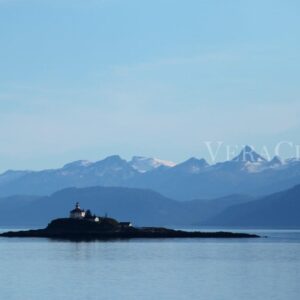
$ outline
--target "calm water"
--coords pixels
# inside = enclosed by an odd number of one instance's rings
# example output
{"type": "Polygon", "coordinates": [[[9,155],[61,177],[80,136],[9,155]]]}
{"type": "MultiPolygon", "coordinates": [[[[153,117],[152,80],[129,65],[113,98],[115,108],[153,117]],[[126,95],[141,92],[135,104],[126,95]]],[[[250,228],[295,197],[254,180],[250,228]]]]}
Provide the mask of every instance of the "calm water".
{"type": "Polygon", "coordinates": [[[262,233],[270,237],[266,239],[233,240],[215,239],[204,239],[144,240],[105,242],[61,242],[44,239],[15,239],[0,238],[0,299],[50,300],[59,299],[129,299],[166,299],[243,300],[254,299],[271,300],[298,300],[300,296],[300,231],[268,231],[262,233]]]}

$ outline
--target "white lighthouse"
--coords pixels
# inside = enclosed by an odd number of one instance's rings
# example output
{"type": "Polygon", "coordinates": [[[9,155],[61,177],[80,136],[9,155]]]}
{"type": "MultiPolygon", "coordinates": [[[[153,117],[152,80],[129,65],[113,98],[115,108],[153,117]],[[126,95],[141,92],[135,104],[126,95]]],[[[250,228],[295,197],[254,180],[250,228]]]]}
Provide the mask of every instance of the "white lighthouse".
{"type": "Polygon", "coordinates": [[[85,217],[85,210],[81,209],[79,203],[77,202],[75,206],[75,210],[74,208],[71,212],[70,210],[70,218],[77,219],[81,219],[85,217]]]}

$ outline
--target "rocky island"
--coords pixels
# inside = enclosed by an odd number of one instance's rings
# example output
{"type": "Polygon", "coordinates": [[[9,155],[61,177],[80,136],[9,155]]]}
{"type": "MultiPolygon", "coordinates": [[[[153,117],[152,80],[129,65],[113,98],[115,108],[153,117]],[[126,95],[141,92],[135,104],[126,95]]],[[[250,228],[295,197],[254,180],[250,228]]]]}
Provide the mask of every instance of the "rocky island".
{"type": "Polygon", "coordinates": [[[255,238],[259,236],[253,234],[224,232],[211,232],[189,231],[176,230],[159,227],[135,227],[129,222],[119,222],[113,218],[103,217],[98,217],[91,214],[90,210],[86,211],[80,208],[79,203],[76,203],[76,207],[70,213],[70,218],[60,218],[51,221],[46,228],[33,230],[19,231],[11,231],[0,234],[3,237],[39,237],[59,239],[78,240],[93,240],[97,239],[101,240],[114,239],[149,238],[255,238]]]}

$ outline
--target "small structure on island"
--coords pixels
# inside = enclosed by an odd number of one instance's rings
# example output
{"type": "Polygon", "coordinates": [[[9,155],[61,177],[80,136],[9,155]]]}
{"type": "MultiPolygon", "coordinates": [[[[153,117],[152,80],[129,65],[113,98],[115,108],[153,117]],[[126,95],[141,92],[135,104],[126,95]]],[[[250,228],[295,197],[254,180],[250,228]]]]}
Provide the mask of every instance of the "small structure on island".
{"type": "Polygon", "coordinates": [[[97,222],[99,222],[99,217],[95,216],[97,215],[92,215],[91,211],[89,209],[85,211],[85,210],[80,208],[79,202],[77,202],[74,209],[70,211],[70,218],[73,219],[80,219],[88,221],[97,222]]]}
{"type": "Polygon", "coordinates": [[[75,206],[75,209],[71,210],[70,213],[70,218],[75,219],[81,219],[85,217],[86,213],[84,209],[81,209],[79,203],[77,202],[75,206]]]}
{"type": "Polygon", "coordinates": [[[80,208],[79,202],[77,202],[74,209],[70,211],[70,215],[68,216],[72,219],[75,219],[85,221],[102,223],[104,222],[105,223],[110,222],[110,220],[117,222],[119,228],[124,229],[129,228],[133,226],[131,222],[118,222],[110,217],[109,219],[106,213],[104,217],[99,217],[92,213],[90,209],[85,210],[80,208]]]}
{"type": "Polygon", "coordinates": [[[98,217],[94,214],[92,215],[91,211],[88,209],[86,212],[84,219],[88,221],[97,222],[99,222],[99,217],[98,217]]]}
{"type": "Polygon", "coordinates": [[[132,223],[130,222],[119,222],[119,226],[124,229],[125,228],[132,227],[132,223]]]}

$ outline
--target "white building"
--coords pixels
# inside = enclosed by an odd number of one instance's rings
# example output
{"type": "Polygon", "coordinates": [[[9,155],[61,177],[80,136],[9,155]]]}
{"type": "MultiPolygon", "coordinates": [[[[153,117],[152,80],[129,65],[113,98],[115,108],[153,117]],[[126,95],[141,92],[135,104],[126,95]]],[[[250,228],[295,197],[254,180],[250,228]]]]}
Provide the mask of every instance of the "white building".
{"type": "Polygon", "coordinates": [[[85,214],[85,210],[81,209],[78,202],[77,202],[75,207],[76,208],[71,211],[70,212],[70,218],[76,219],[80,219],[84,218],[86,213],[85,214]]]}

